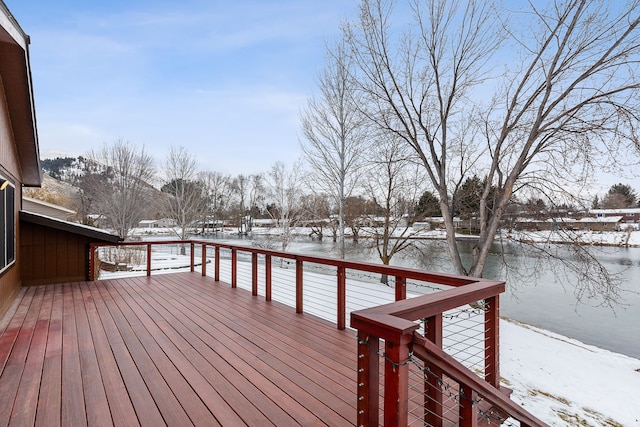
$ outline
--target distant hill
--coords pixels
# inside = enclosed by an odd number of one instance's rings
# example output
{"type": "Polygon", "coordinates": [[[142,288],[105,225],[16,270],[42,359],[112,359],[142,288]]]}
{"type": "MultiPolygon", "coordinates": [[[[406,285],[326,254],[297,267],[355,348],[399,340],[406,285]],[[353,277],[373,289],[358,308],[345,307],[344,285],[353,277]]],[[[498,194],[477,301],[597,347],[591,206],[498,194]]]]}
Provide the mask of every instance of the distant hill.
{"type": "Polygon", "coordinates": [[[71,183],[77,176],[82,174],[90,161],[82,156],[77,157],[58,157],[51,159],[42,159],[41,164],[42,170],[53,178],[63,181],[71,183]]]}
{"type": "Polygon", "coordinates": [[[66,169],[71,168],[78,159],[71,157],[57,157],[53,159],[42,159],[41,164],[42,170],[49,175],[54,178],[60,180],[66,169]]]}
{"type": "MultiPolygon", "coordinates": [[[[42,188],[37,188],[25,190],[25,196],[56,204],[78,212],[78,221],[86,223],[90,214],[101,214],[101,212],[96,212],[92,202],[93,197],[91,193],[91,182],[83,179],[87,173],[92,174],[101,169],[95,162],[88,158],[81,156],[76,157],[59,157],[41,160],[41,166],[44,173],[42,188]]],[[[154,219],[160,217],[160,212],[155,203],[149,203],[145,208],[144,219],[154,219]]],[[[154,193],[150,200],[159,201],[164,195],[149,182],[144,184],[150,192],[154,193]]]]}

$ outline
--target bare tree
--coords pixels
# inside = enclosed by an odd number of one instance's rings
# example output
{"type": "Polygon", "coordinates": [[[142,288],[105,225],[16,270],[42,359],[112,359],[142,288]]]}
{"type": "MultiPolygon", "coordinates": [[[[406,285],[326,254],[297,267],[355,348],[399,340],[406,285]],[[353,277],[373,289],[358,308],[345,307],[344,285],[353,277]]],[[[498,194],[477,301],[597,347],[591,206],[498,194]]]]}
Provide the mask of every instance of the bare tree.
{"type": "Polygon", "coordinates": [[[233,192],[236,198],[235,205],[235,210],[238,223],[238,231],[245,234],[251,231],[252,223],[252,213],[255,213],[262,201],[263,187],[263,178],[261,174],[245,175],[240,174],[232,182],[232,186],[233,192]]]}
{"type": "MultiPolygon", "coordinates": [[[[525,11],[508,11],[483,1],[456,2],[452,0],[410,1],[414,22],[397,38],[391,30],[394,2],[385,0],[362,0],[359,21],[346,25],[344,34],[358,68],[360,88],[367,99],[365,105],[368,119],[378,127],[396,134],[413,150],[420,160],[440,200],[440,208],[445,221],[449,251],[455,270],[462,275],[481,276],[511,195],[529,186],[549,196],[579,192],[580,187],[596,168],[621,160],[620,150],[630,150],[638,140],[636,125],[640,115],[638,89],[640,42],[638,30],[640,8],[637,0],[608,9],[604,2],[573,0],[550,2],[546,10],[541,10],[531,1],[525,11]],[[453,218],[456,187],[473,175],[486,176],[478,207],[479,233],[470,262],[465,265],[456,242],[453,218]],[[500,60],[516,65],[497,72],[495,64],[500,60]]],[[[583,286],[612,279],[607,274],[596,274],[583,286]]]]}
{"type": "Polygon", "coordinates": [[[310,97],[307,107],[303,111],[301,117],[303,133],[308,143],[302,146],[307,162],[311,165],[315,178],[314,182],[320,190],[334,198],[338,209],[338,239],[340,256],[344,258],[345,201],[352,193],[358,182],[359,170],[366,140],[363,117],[358,108],[359,100],[352,77],[352,64],[344,43],[338,43],[331,49],[327,49],[329,55],[327,67],[319,74],[318,83],[321,93],[319,97],[310,97]]]}
{"type": "Polygon", "coordinates": [[[182,147],[178,148],[172,147],[165,163],[165,179],[161,191],[167,195],[161,203],[161,210],[164,216],[175,221],[172,230],[180,240],[187,240],[195,229],[197,221],[201,219],[206,210],[208,201],[203,183],[198,178],[198,166],[196,158],[182,147]]]}
{"type": "Polygon", "coordinates": [[[365,226],[371,225],[369,219],[379,214],[381,210],[374,200],[368,199],[361,195],[347,197],[345,201],[345,224],[351,232],[353,242],[358,242],[361,231],[365,226]]]}
{"type": "MultiPolygon", "coordinates": [[[[332,211],[332,205],[329,196],[325,193],[313,194],[306,194],[301,197],[301,208],[303,212],[303,220],[311,229],[310,236],[314,236],[321,240],[324,236],[324,226],[330,226],[330,219],[332,211]]],[[[334,234],[334,242],[337,241],[337,228],[335,231],[331,229],[334,234]]]]}
{"type": "Polygon", "coordinates": [[[213,223],[214,232],[217,232],[217,227],[221,226],[223,230],[232,196],[232,181],[230,176],[215,172],[211,172],[207,171],[200,174],[200,180],[203,184],[208,201],[206,210],[203,216],[203,233],[204,233],[205,224],[213,223]]]}
{"type": "Polygon", "coordinates": [[[261,212],[264,201],[265,186],[264,181],[264,174],[253,174],[249,176],[249,191],[248,193],[249,197],[248,202],[249,200],[249,213],[252,218],[257,216],[261,212]]]}
{"type": "MultiPolygon", "coordinates": [[[[408,147],[396,138],[383,136],[379,139],[370,152],[370,158],[366,176],[365,190],[380,208],[379,216],[375,218],[375,225],[364,230],[372,239],[382,264],[389,265],[393,257],[411,245],[416,234],[411,226],[415,216],[415,207],[419,192],[419,186],[422,181],[420,174],[419,166],[411,159],[408,147]]],[[[386,274],[381,276],[381,283],[388,283],[388,278],[386,274]]]]}
{"type": "Polygon", "coordinates": [[[282,162],[277,162],[266,175],[265,180],[265,187],[267,195],[267,203],[272,204],[274,208],[268,210],[271,217],[275,220],[279,238],[281,250],[285,251],[293,238],[292,228],[297,224],[302,212],[301,206],[302,188],[303,183],[301,165],[299,162],[295,164],[289,169],[282,162]]]}
{"type": "Polygon", "coordinates": [[[82,224],[93,225],[90,215],[94,213],[96,196],[98,191],[103,191],[106,175],[101,174],[91,170],[89,167],[85,167],[81,172],[74,176],[72,181],[78,190],[77,197],[77,210],[82,224]]]}
{"type": "Polygon", "coordinates": [[[154,172],[152,158],[144,151],[144,147],[139,150],[129,142],[120,139],[111,145],[105,144],[101,150],[92,153],[88,156],[104,179],[92,183],[93,202],[100,213],[105,216],[107,222],[121,237],[126,238],[130,230],[137,225],[140,220],[151,188],[149,183],[153,180],[154,172]]]}

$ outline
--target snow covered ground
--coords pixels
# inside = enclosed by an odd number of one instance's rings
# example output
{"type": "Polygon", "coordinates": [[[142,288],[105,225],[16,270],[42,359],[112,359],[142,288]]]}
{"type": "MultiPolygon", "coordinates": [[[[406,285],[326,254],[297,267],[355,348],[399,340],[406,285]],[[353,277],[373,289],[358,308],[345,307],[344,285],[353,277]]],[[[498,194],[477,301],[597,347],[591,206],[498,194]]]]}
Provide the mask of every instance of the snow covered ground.
{"type": "Polygon", "coordinates": [[[501,349],[501,375],[505,384],[514,390],[511,398],[539,418],[554,426],[640,426],[640,404],[637,396],[640,391],[640,360],[591,346],[570,338],[531,326],[503,319],[501,323],[500,341],[501,349]]]}
{"type": "MultiPolygon", "coordinates": [[[[553,426],[640,426],[640,404],[638,400],[640,389],[640,360],[598,348],[558,334],[507,319],[502,319],[500,337],[501,353],[501,375],[503,383],[513,390],[512,399],[541,419],[553,426]]],[[[335,322],[336,316],[334,283],[336,279],[331,276],[305,272],[305,312],[319,316],[335,322]]],[[[393,289],[376,283],[366,283],[355,280],[347,280],[347,312],[384,303],[393,301],[393,289]]],[[[273,268],[273,299],[289,305],[295,306],[294,276],[296,271],[285,264],[282,269],[274,261],[273,268]]],[[[160,270],[154,273],[188,270],[189,257],[179,255],[154,252],[152,265],[160,270]]],[[[251,285],[250,274],[250,264],[239,258],[238,269],[239,287],[249,289],[251,285]]],[[[230,282],[230,270],[227,262],[221,259],[221,280],[230,282]]],[[[136,272],[102,273],[101,278],[140,274],[136,272]]],[[[208,268],[208,274],[213,274],[213,268],[208,268]]],[[[260,289],[260,295],[264,295],[264,290],[260,289]]]]}
{"type": "Polygon", "coordinates": [[[636,247],[640,246],[640,231],[630,229],[626,231],[614,231],[600,232],[584,230],[582,231],[565,231],[561,233],[556,231],[513,232],[502,236],[516,240],[529,241],[539,243],[564,243],[568,240],[585,244],[595,245],[618,246],[625,246],[636,247]]]}

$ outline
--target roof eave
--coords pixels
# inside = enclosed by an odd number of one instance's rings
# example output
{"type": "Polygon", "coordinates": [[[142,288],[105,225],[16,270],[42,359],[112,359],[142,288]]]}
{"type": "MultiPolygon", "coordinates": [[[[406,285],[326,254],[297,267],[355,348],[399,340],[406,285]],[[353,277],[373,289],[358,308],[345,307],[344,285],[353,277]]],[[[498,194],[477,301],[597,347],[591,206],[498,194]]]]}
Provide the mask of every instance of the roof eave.
{"type": "Polygon", "coordinates": [[[111,243],[116,243],[124,240],[119,236],[106,231],[83,225],[62,220],[37,213],[21,210],[19,213],[20,220],[72,233],[88,237],[96,241],[111,243]]]}
{"type": "Polygon", "coordinates": [[[42,179],[40,163],[37,131],[29,52],[29,37],[21,28],[4,3],[0,0],[0,58],[0,75],[4,89],[17,152],[22,174],[22,184],[26,186],[40,186],[42,179]]]}

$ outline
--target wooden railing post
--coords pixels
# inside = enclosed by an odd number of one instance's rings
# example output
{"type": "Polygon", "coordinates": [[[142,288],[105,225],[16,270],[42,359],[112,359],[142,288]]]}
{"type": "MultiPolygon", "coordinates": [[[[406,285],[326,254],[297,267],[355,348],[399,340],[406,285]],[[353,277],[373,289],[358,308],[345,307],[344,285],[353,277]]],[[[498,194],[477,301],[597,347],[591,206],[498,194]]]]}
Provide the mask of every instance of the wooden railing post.
{"type": "Polygon", "coordinates": [[[258,293],[258,255],[255,251],[252,254],[252,295],[257,297],[258,293]]]}
{"type": "Polygon", "coordinates": [[[195,259],[194,242],[191,242],[190,245],[190,271],[193,272],[194,272],[195,263],[195,259]]]}
{"type": "Polygon", "coordinates": [[[410,352],[409,345],[412,340],[412,334],[402,335],[392,340],[385,340],[384,405],[384,426],[398,426],[403,427],[408,425],[408,377],[409,369],[407,364],[410,352]]]}
{"type": "MultiPolygon", "coordinates": [[[[477,426],[479,422],[479,397],[495,408],[496,414],[512,417],[524,425],[546,425],[498,391],[499,373],[499,294],[505,291],[505,283],[479,279],[469,283],[454,283],[454,288],[398,302],[351,312],[351,327],[358,330],[358,336],[372,335],[384,340],[384,426],[406,426],[408,422],[434,426],[441,426],[450,421],[460,420],[460,426],[477,426]],[[481,355],[486,357],[484,380],[454,357],[443,351],[443,313],[479,301],[483,301],[484,312],[478,314],[482,316],[483,331],[478,331],[484,338],[481,355]],[[423,398],[424,411],[413,399],[410,414],[408,397],[420,392],[413,387],[409,390],[409,368],[413,366],[412,357],[416,364],[424,363],[423,398]],[[424,334],[416,333],[419,325],[415,322],[422,319],[425,323],[424,334]],[[457,409],[450,408],[450,401],[457,403],[457,409]]],[[[378,425],[368,414],[366,405],[360,403],[364,400],[363,393],[358,392],[358,425],[378,425]]],[[[413,275],[396,272],[395,276],[402,276],[406,279],[414,279],[413,275]]],[[[359,360],[368,351],[359,345],[359,360]]],[[[359,375],[365,372],[362,362],[358,360],[359,375]]],[[[427,277],[427,282],[446,283],[427,277]]],[[[358,387],[366,387],[360,377],[358,387]]],[[[453,277],[443,276],[445,280],[453,277]]]]}
{"type": "Polygon", "coordinates": [[[379,338],[365,334],[361,335],[359,330],[357,352],[358,356],[357,363],[357,426],[377,427],[379,423],[379,360],[378,356],[379,338]]]}
{"type": "Polygon", "coordinates": [[[401,276],[396,276],[395,279],[395,301],[405,300],[406,298],[406,278],[401,276]]]}
{"type": "Polygon", "coordinates": [[[341,266],[337,268],[337,328],[340,330],[344,330],[346,326],[346,275],[345,268],[341,266]]]}
{"type": "Polygon", "coordinates": [[[498,389],[500,388],[499,349],[499,324],[500,320],[499,313],[499,295],[485,299],[485,380],[498,389]]]}
{"type": "Polygon", "coordinates": [[[202,276],[206,276],[207,253],[207,246],[206,244],[202,244],[202,263],[201,272],[202,276]]]}
{"type": "Polygon", "coordinates": [[[460,384],[459,413],[460,425],[467,427],[478,427],[478,414],[477,405],[473,403],[476,399],[477,394],[471,387],[465,384],[460,384]]]}
{"type": "Polygon", "coordinates": [[[266,254],[265,257],[265,297],[266,301],[271,301],[272,297],[272,262],[271,255],[266,254]]]}
{"type": "Polygon", "coordinates": [[[93,243],[90,243],[90,250],[89,271],[89,281],[94,281],[95,279],[95,265],[96,250],[97,246],[93,243]]]}
{"type": "Polygon", "coordinates": [[[296,259],[296,313],[303,313],[303,261],[296,259]]]}
{"type": "Polygon", "coordinates": [[[220,249],[217,245],[215,248],[214,254],[215,258],[214,261],[215,265],[214,270],[214,280],[219,282],[220,278],[220,249]]]}
{"type": "Polygon", "coordinates": [[[147,243],[147,260],[146,271],[146,275],[149,276],[151,275],[151,254],[152,252],[151,247],[151,243],[147,243]]]}
{"type": "MultiPolygon", "coordinates": [[[[425,378],[424,389],[424,417],[425,425],[437,427],[442,426],[443,418],[443,404],[444,400],[440,381],[443,373],[435,366],[426,365],[426,367],[432,373],[425,378]]],[[[443,342],[443,324],[442,313],[428,318],[424,321],[424,335],[426,339],[432,342],[440,348],[442,348],[443,342]]]]}
{"type": "Polygon", "coordinates": [[[237,253],[236,249],[231,249],[231,284],[232,288],[236,288],[237,286],[237,253]]]}

